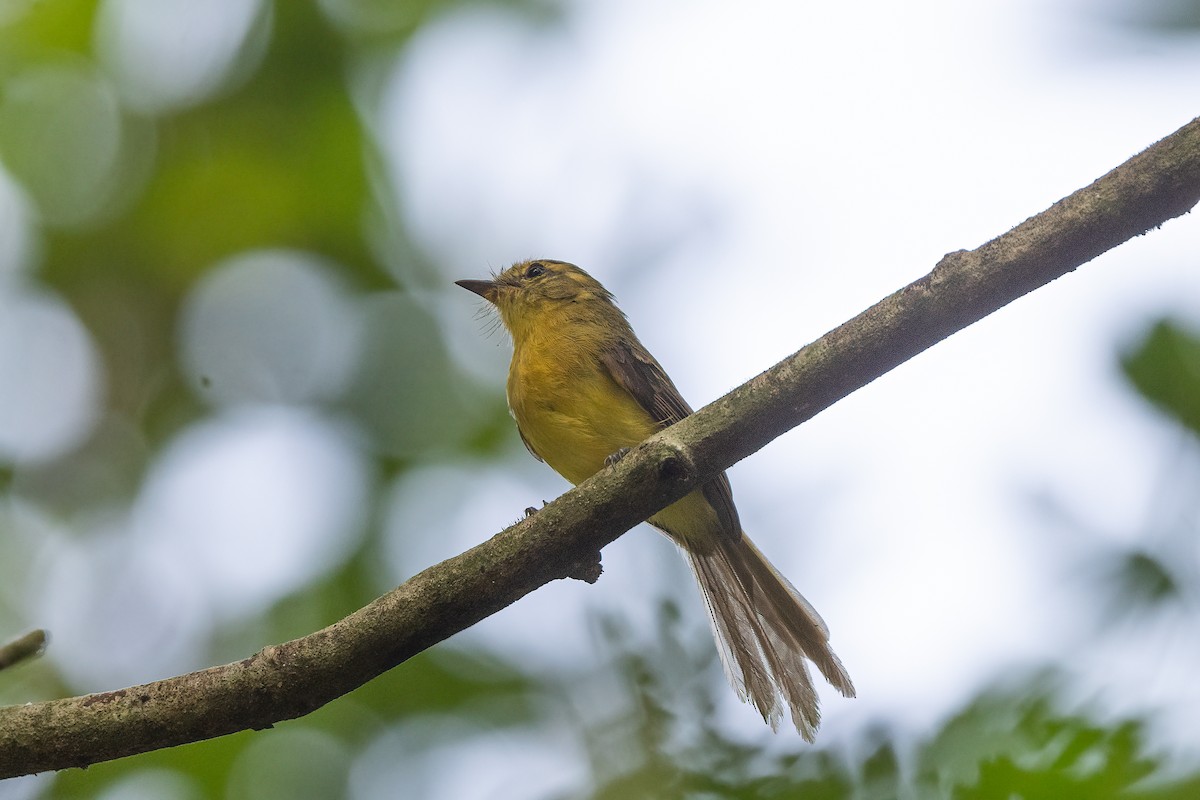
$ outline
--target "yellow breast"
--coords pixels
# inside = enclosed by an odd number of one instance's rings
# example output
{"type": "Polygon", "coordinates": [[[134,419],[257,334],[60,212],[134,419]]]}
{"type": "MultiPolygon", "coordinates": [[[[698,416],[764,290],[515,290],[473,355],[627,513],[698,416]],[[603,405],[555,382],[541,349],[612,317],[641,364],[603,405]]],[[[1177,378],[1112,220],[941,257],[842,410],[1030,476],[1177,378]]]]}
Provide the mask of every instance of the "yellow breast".
{"type": "Polygon", "coordinates": [[[620,449],[636,445],[657,430],[654,420],[611,376],[601,363],[594,346],[583,337],[565,337],[559,329],[550,337],[534,335],[516,343],[508,379],[507,392],[510,409],[525,440],[538,456],[571,482],[578,484],[602,468],[607,457],[620,449]]]}

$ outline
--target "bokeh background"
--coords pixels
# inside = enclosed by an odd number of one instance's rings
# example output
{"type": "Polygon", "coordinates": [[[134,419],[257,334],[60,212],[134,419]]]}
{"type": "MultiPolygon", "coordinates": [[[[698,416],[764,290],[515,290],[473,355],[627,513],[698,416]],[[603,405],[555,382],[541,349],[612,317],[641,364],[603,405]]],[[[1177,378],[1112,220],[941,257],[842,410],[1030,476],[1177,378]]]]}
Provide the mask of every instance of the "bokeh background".
{"type": "MultiPolygon", "coordinates": [[[[980,245],[1200,114],[1200,6],[1193,0],[1006,0],[831,3],[593,0],[278,0],[0,0],[0,639],[45,626],[53,638],[43,659],[0,673],[0,702],[19,703],[125,686],[236,659],[330,623],[427,566],[481,541],[566,486],[524,453],[503,402],[508,343],[476,298],[451,284],[532,256],[573,260],[605,282],[693,405],[705,404],[927,270],[947,251],[980,245]]],[[[769,729],[724,685],[695,588],[668,541],[641,527],[607,549],[600,583],[558,582],[303,720],[72,772],[0,782],[0,798],[305,798],[1194,797],[1200,790],[1200,573],[1196,559],[1200,517],[1200,223],[1191,215],[1131,242],[919,356],[733,469],[731,475],[746,529],[824,614],[861,695],[851,702],[825,691],[825,721],[817,746],[769,729]]]]}

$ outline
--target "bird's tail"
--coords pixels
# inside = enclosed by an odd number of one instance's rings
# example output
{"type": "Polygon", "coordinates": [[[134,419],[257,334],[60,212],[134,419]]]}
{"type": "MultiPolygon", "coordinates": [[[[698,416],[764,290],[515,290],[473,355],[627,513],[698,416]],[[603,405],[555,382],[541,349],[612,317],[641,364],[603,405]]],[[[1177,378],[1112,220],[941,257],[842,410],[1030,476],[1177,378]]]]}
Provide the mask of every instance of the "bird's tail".
{"type": "Polygon", "coordinates": [[[706,602],[726,675],[742,700],[751,702],[773,729],[777,730],[786,707],[798,732],[808,741],[813,742],[820,718],[818,700],[805,660],[813,661],[829,683],[845,696],[853,698],[855,691],[849,675],[828,644],[829,633],[824,621],[784,576],[777,571],[745,535],[734,541],[722,538],[719,545],[702,552],[684,549],[706,602]]]}

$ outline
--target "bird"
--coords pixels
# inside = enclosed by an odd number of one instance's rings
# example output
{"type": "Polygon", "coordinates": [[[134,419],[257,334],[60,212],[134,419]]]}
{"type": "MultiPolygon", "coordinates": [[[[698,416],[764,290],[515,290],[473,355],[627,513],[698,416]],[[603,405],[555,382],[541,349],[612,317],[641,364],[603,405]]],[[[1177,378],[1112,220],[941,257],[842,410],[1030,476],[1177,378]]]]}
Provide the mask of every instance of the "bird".
{"type": "MultiPolygon", "coordinates": [[[[573,484],[581,483],[648,437],[693,413],[664,369],[642,344],[610,292],[601,283],[575,264],[551,259],[523,260],[485,280],[467,279],[455,283],[490,302],[511,337],[513,349],[506,385],[508,406],[527,450],[573,484]]],[[[751,703],[776,732],[786,711],[799,735],[813,743],[821,717],[808,661],[845,697],[856,696],[851,678],[829,643],[829,629],[813,607],[758,549],[742,529],[728,477],[723,473],[646,520],[677,544],[686,557],[704,600],[725,674],[741,699],[751,703]]]]}

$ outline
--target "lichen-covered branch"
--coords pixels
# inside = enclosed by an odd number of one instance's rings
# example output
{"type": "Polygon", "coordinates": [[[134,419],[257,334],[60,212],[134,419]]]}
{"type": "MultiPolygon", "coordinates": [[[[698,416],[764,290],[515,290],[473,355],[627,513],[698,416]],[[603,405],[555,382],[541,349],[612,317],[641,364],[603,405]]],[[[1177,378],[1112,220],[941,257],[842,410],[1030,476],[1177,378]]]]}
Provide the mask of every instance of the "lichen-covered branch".
{"type": "Polygon", "coordinates": [[[0,709],[0,777],[78,766],[274,724],[306,714],[556,578],[593,574],[599,550],[629,528],[776,437],[942,339],[1115,246],[1190,210],[1200,199],[1200,120],[1196,120],[1093,183],[976,250],[950,253],[932,271],[700,411],[631,451],[625,458],[531,516],[467,552],[428,569],[366,607],[314,634],[268,648],[242,661],[119,691],[0,709]]]}

